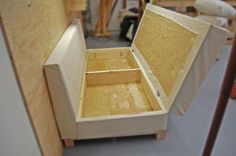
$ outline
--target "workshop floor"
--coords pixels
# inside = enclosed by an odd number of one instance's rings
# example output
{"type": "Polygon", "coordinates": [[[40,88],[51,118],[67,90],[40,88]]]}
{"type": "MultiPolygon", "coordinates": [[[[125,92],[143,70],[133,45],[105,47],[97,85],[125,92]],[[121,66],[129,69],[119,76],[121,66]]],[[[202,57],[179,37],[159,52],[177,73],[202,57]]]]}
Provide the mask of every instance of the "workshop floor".
{"type": "MultiPolygon", "coordinates": [[[[213,114],[219,94],[221,84],[230,50],[231,46],[225,46],[223,49],[219,60],[210,71],[207,77],[204,81],[197,95],[185,116],[178,116],[170,115],[168,123],[167,138],[162,141],[155,140],[154,135],[117,138],[102,139],[94,140],[76,141],[76,146],[72,148],[65,148],[64,152],[64,156],[131,156],[200,156],[207,136],[213,114]]],[[[236,150],[235,146],[236,142],[236,126],[235,122],[236,116],[236,101],[230,100],[226,112],[221,129],[216,142],[212,156],[235,156],[236,150]]],[[[131,43],[119,41],[117,35],[115,35],[109,39],[99,39],[90,37],[86,39],[87,44],[87,48],[112,47],[122,47],[127,46],[131,43]]]]}

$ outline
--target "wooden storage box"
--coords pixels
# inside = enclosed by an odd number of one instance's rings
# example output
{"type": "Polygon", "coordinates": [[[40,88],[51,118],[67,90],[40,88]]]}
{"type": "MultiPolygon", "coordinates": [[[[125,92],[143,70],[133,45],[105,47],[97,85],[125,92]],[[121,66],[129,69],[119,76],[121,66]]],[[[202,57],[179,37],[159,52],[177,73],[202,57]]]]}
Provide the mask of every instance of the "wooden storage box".
{"type": "Polygon", "coordinates": [[[157,138],[163,139],[167,124],[168,115],[170,112],[180,115],[184,114],[192,100],[211,65],[214,63],[219,51],[220,47],[225,41],[227,34],[225,30],[204,22],[155,6],[147,5],[135,38],[131,46],[126,48],[86,49],[85,42],[79,20],[74,20],[63,35],[53,51],[45,65],[45,71],[50,93],[52,100],[56,118],[60,133],[66,144],[73,143],[69,140],[111,137],[150,134],[157,134],[157,138]]]}

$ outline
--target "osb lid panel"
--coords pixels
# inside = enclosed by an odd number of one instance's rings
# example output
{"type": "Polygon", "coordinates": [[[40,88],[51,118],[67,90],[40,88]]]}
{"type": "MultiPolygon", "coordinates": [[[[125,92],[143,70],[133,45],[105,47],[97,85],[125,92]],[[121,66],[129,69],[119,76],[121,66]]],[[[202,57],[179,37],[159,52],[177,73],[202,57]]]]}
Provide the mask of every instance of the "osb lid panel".
{"type": "Polygon", "coordinates": [[[142,54],[142,55],[149,64],[151,69],[155,75],[162,85],[164,91],[167,95],[170,95],[171,91],[175,84],[179,75],[183,69],[187,59],[187,57],[193,45],[196,40],[197,34],[168,19],[162,16],[158,15],[150,11],[146,11],[145,17],[143,19],[139,31],[136,38],[134,42],[136,46],[142,54]]]}
{"type": "Polygon", "coordinates": [[[152,82],[161,101],[168,111],[170,108],[184,80],[193,61],[196,56],[199,49],[209,29],[210,25],[185,16],[184,15],[180,15],[171,11],[158,7],[152,5],[148,5],[145,11],[134,40],[131,47],[140,61],[152,82]]]}

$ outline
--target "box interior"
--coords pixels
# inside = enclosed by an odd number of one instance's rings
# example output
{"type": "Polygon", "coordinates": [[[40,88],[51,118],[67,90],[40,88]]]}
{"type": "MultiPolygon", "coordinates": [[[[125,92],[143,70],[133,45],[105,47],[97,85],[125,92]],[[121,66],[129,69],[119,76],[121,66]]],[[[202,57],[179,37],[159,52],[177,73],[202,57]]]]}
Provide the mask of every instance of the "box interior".
{"type": "Polygon", "coordinates": [[[116,49],[111,49],[111,51],[110,52],[104,49],[98,50],[96,50],[88,52],[87,69],[86,71],[90,72],[95,71],[115,70],[126,69],[132,69],[139,68],[128,48],[121,48],[120,51],[114,50],[116,49]]]}
{"type": "Polygon", "coordinates": [[[82,108],[81,117],[83,118],[101,116],[106,116],[122,114],[135,114],[145,112],[156,111],[160,111],[161,108],[158,102],[155,98],[145,78],[133,56],[129,48],[118,51],[106,50],[97,52],[96,50],[88,52],[87,69],[86,69],[82,108]]]}

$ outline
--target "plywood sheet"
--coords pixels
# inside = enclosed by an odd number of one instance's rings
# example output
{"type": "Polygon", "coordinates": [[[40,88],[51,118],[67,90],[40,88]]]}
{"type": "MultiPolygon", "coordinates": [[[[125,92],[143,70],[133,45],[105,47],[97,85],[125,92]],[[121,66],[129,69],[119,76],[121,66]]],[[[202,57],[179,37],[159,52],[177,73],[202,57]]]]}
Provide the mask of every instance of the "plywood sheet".
{"type": "Polygon", "coordinates": [[[67,8],[67,12],[74,11],[85,11],[87,8],[87,0],[65,0],[66,8],[67,8]]]}
{"type": "Polygon", "coordinates": [[[42,156],[41,150],[38,144],[37,139],[34,134],[34,130],[33,129],[26,110],[25,107],[24,100],[22,99],[21,92],[18,85],[14,70],[13,70],[10,58],[8,49],[5,41],[5,37],[2,30],[1,17],[0,18],[0,76],[0,107],[0,126],[1,124],[0,133],[1,142],[0,149],[0,156],[13,156],[17,155],[26,156],[42,156]]]}
{"type": "Polygon", "coordinates": [[[61,0],[18,0],[0,0],[0,10],[5,28],[11,51],[11,56],[17,72],[24,95],[26,100],[32,122],[36,130],[36,134],[42,147],[43,153],[45,156],[58,155],[62,155],[62,146],[56,125],[47,91],[43,73],[43,65],[51,52],[56,43],[66,28],[67,24],[63,1],[61,0]]]}
{"type": "Polygon", "coordinates": [[[153,109],[150,104],[144,92],[141,84],[139,83],[129,83],[127,84],[106,85],[94,86],[88,86],[86,91],[85,104],[84,102],[82,117],[106,116],[112,115],[123,114],[132,114],[144,112],[153,111],[153,109]]]}
{"type": "Polygon", "coordinates": [[[197,38],[197,34],[176,23],[169,19],[157,14],[147,10],[142,20],[134,42],[135,45],[146,61],[149,65],[153,73],[156,77],[162,86],[164,91],[168,96],[171,92],[174,86],[177,82],[177,80],[180,74],[183,74],[183,69],[188,57],[189,53],[190,53],[194,43],[197,38]]]}
{"type": "Polygon", "coordinates": [[[39,88],[33,93],[35,93],[33,98],[29,101],[28,105],[33,123],[37,133],[44,155],[48,156],[55,155],[61,155],[62,153],[63,148],[61,142],[61,140],[58,134],[57,129],[56,123],[54,119],[54,115],[50,101],[49,97],[48,92],[44,78],[42,78],[37,87],[39,88]]]}

